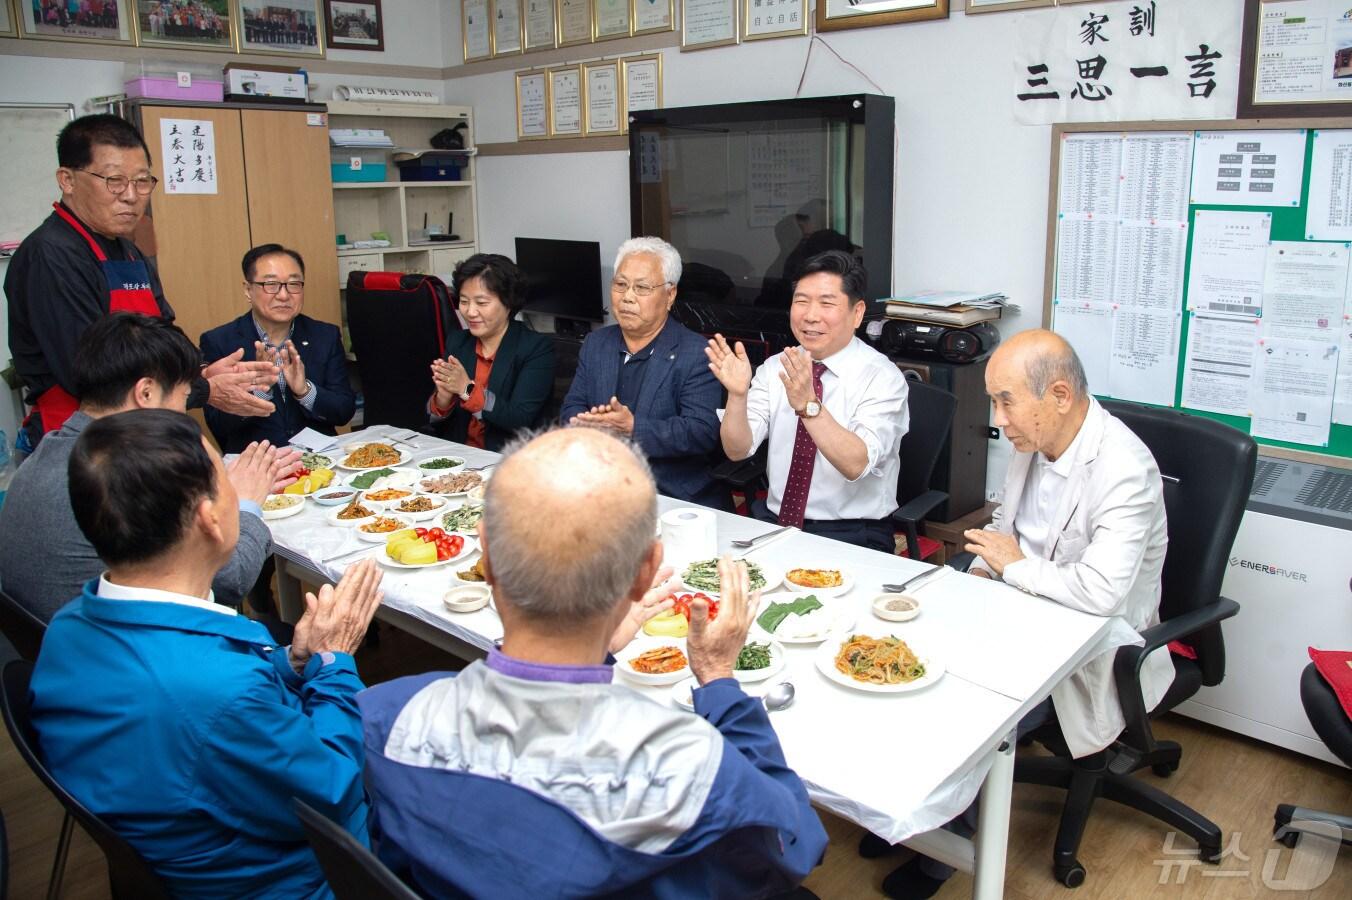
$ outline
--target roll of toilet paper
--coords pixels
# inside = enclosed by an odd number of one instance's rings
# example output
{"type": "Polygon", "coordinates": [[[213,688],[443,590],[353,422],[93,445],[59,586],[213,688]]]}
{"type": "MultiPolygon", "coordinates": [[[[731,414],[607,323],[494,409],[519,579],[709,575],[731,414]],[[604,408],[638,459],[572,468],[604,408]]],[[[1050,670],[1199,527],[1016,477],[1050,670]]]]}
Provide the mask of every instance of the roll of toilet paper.
{"type": "Polygon", "coordinates": [[[696,508],[677,508],[667,512],[660,517],[661,537],[667,559],[673,562],[689,562],[711,558],[717,555],[716,517],[711,510],[696,508]]]}

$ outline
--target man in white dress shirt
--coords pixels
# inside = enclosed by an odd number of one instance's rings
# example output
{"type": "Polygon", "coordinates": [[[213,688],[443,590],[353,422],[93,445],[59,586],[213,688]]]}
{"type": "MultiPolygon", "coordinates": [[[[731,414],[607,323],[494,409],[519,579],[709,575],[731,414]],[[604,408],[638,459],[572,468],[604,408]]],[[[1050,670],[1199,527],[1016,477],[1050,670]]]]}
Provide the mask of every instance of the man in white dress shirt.
{"type": "MultiPolygon", "coordinates": [[[[999,518],[986,529],[965,531],[966,550],[978,555],[968,571],[1095,615],[1120,617],[1137,632],[1157,624],[1167,537],[1162,481],[1152,454],[1133,432],[1102,408],[1090,394],[1083,368],[1070,344],[1053,332],[1039,329],[1020,332],[1001,345],[988,363],[985,380],[996,426],[1002,428],[1016,452],[1007,469],[999,518]]],[[[1108,747],[1126,727],[1112,674],[1116,645],[1064,679],[1051,693],[1051,710],[1039,705],[1018,727],[1021,735],[1046,722],[1052,711],[1068,750],[1079,759],[1108,747]]],[[[917,857],[884,879],[884,893],[893,898],[930,897],[953,869],[924,857],[917,857]]],[[[1153,709],[1163,698],[1175,675],[1166,647],[1148,656],[1141,674],[1146,709],[1153,709]]],[[[1123,626],[1111,637],[1115,645],[1140,640],[1123,626]]],[[[953,829],[963,833],[972,827],[968,814],[953,829]]],[[[860,851],[869,856],[878,846],[866,841],[860,851]]]]}
{"type": "Polygon", "coordinates": [[[720,433],[724,453],[733,461],[749,457],[769,436],[767,518],[827,537],[894,554],[894,527],[889,516],[895,511],[900,441],[908,430],[907,383],[897,366],[854,336],[865,312],[866,271],[856,259],[840,251],[827,251],[808,261],[795,285],[790,310],[790,327],[799,344],[768,360],[754,373],[742,343],[732,348],[717,334],[706,350],[712,371],[729,393],[720,433]]]}

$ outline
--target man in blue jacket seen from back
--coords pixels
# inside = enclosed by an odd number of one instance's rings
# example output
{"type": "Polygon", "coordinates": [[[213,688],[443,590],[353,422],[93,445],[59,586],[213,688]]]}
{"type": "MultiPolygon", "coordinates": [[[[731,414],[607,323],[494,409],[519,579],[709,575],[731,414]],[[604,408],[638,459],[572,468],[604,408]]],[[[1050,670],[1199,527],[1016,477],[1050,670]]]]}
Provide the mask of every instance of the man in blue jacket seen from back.
{"type": "Polygon", "coordinates": [[[574,378],[559,413],[563,424],[597,426],[634,441],[649,459],[659,494],[715,508],[731,510],[730,494],[709,476],[709,455],[719,447],[719,422],[716,411],[722,401],[723,389],[711,372],[704,356],[705,340],[669,316],[681,275],[681,260],[677,249],[657,237],[640,237],[627,240],[619,247],[610,288],[611,310],[618,324],[591,332],[582,345],[574,378]]]}
{"type": "Polygon", "coordinates": [[[690,714],[613,682],[606,652],[628,643],[646,617],[668,605],[652,587],[661,562],[662,544],[654,539],[657,496],[642,457],[608,433],[563,428],[537,438],[509,453],[490,482],[481,533],[484,569],[506,632],[501,647],[457,674],[434,673],[391,681],[363,692],[358,699],[364,721],[368,787],[374,802],[373,838],[383,859],[427,897],[769,897],[791,890],[820,860],[828,840],[802,783],[787,764],[764,707],[742,690],[732,673],[758,604],[744,564],[721,560],[721,606],[711,622],[704,601],[696,601],[686,650],[698,684],[690,714]]]}
{"type": "Polygon", "coordinates": [[[31,680],[32,718],[42,756],[58,783],[132,845],[177,899],[234,897],[323,900],[333,896],[291,806],[297,797],[339,822],[358,840],[367,841],[368,804],[363,792],[361,726],[355,696],[362,687],[352,657],[380,600],[379,573],[372,559],[351,566],[337,585],[308,596],[290,648],[276,647],[264,626],[212,601],[211,578],[233,553],[239,522],[237,499],[218,454],[206,444],[196,423],[182,412],[143,408],[98,418],[85,426],[70,456],[70,495],[76,521],[109,569],[52,619],[31,680]]]}

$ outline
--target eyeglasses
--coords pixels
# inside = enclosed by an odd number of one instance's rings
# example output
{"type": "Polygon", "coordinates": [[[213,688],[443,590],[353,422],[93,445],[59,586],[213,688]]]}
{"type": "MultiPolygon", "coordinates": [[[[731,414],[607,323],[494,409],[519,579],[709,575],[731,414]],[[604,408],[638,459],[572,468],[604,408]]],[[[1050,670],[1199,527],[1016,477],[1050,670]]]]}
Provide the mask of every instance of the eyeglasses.
{"type": "Polygon", "coordinates": [[[261,288],[266,294],[273,295],[277,295],[284,286],[290,294],[295,295],[303,292],[305,283],[304,281],[297,280],[288,282],[274,281],[262,281],[264,282],[252,281],[248,283],[261,288]]]}
{"type": "Polygon", "coordinates": [[[129,184],[134,187],[136,194],[143,196],[150,194],[158,183],[158,179],[154,176],[140,176],[130,179],[123,175],[106,176],[83,169],[74,169],[73,171],[84,173],[103,180],[110,193],[116,196],[122,195],[126,190],[129,184]]]}
{"type": "Polygon", "coordinates": [[[616,279],[610,285],[612,294],[623,296],[632,289],[636,297],[645,298],[670,283],[666,282],[658,285],[652,285],[641,283],[635,283],[631,284],[625,281],[616,279]]]}

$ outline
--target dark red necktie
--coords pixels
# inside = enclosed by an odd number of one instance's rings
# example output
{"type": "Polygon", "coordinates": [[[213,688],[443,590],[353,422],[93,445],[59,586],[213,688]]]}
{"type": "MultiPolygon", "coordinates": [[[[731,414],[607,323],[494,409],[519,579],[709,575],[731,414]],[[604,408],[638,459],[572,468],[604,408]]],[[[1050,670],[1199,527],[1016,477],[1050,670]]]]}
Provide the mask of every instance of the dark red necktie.
{"type": "MultiPolygon", "coordinates": [[[[791,465],[786,483],[782,493],[778,524],[802,528],[817,452],[817,446],[807,430],[804,419],[800,416],[798,421],[791,465]]],[[[813,361],[813,395],[820,401],[822,394],[822,374],[827,370],[823,362],[813,361]]]]}

